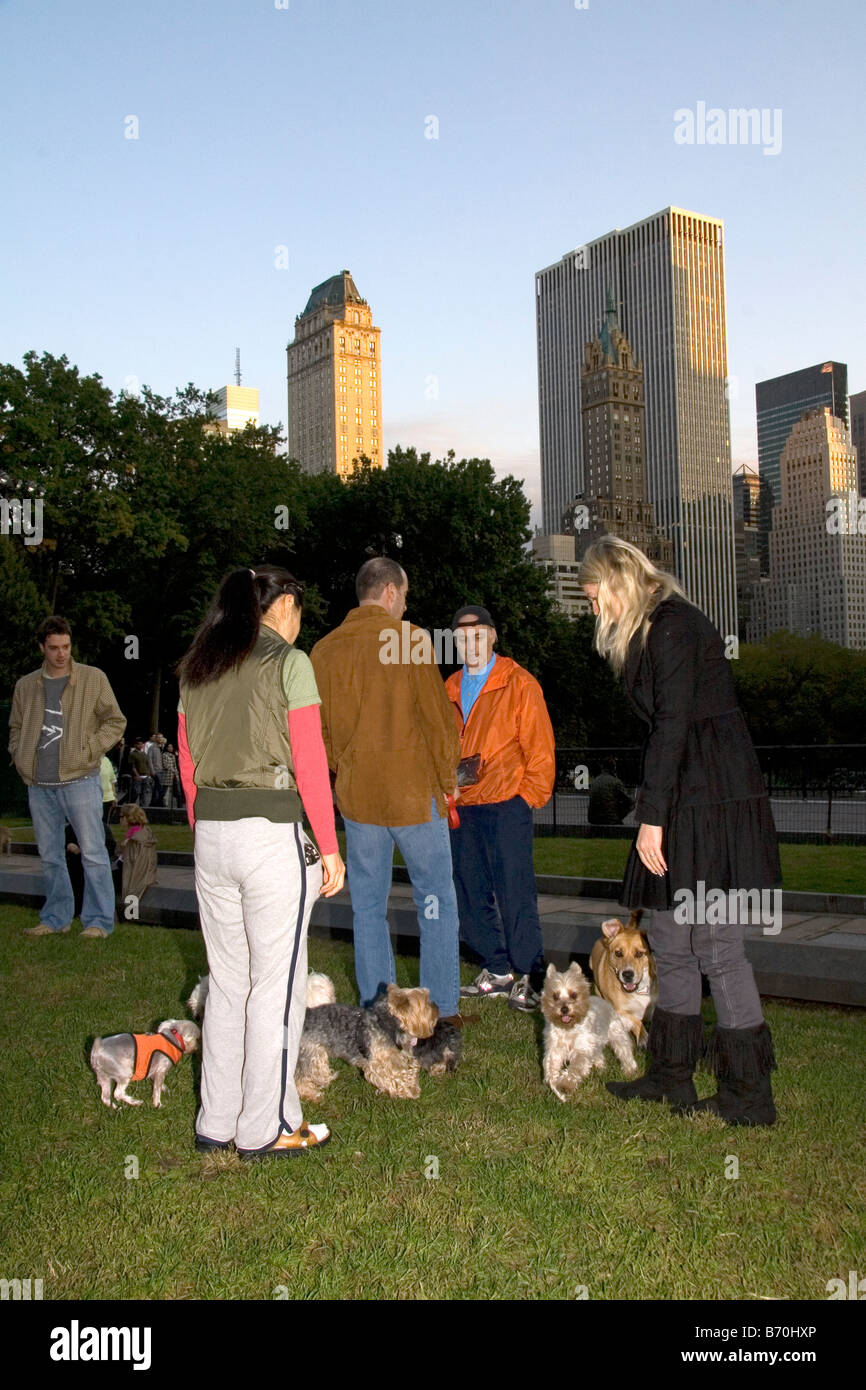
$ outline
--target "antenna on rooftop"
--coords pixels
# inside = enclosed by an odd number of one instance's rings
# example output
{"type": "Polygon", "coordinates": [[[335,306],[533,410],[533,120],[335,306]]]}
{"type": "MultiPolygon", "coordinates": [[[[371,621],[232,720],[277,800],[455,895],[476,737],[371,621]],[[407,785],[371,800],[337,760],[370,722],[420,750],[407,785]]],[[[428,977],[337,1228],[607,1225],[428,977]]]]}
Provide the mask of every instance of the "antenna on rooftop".
{"type": "Polygon", "coordinates": [[[240,349],[236,347],[235,360],[235,378],[237,386],[241,385],[240,349]]]}

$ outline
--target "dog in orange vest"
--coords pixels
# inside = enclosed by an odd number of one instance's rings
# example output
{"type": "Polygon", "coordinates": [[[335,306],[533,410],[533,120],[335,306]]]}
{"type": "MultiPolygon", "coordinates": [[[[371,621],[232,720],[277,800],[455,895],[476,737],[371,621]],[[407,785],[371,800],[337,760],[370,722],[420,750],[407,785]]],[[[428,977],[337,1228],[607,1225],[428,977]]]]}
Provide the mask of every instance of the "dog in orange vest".
{"type": "Polygon", "coordinates": [[[144,1034],[127,1033],[96,1038],[91,1049],[90,1062],[99,1083],[103,1104],[119,1109],[118,1101],[135,1107],[143,1102],[126,1094],[126,1087],[133,1082],[149,1078],[153,1084],[153,1106],[160,1107],[166,1074],[187,1053],[197,1050],[201,1035],[199,1026],[189,1020],[167,1020],[159,1024],[156,1033],[144,1034]]]}

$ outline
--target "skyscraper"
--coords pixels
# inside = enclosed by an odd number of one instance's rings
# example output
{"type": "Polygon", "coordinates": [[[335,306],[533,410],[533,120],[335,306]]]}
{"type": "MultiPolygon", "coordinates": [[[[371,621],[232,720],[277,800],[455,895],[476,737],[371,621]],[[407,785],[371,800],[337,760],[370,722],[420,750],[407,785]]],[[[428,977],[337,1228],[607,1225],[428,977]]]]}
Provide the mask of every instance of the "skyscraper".
{"type": "Polygon", "coordinates": [[[828,406],[808,412],[793,426],[780,458],[779,500],[773,511],[773,524],[769,535],[770,575],[756,586],[748,636],[750,641],[758,641],[782,628],[803,634],[816,633],[843,646],[866,650],[866,535],[858,533],[857,458],[844,420],[832,416],[828,406]]]}
{"type": "Polygon", "coordinates": [[[661,530],[673,544],[674,571],[690,596],[726,636],[737,632],[729,425],[728,421],[723,229],[722,221],[670,207],[626,229],[613,231],[578,249],[536,275],[537,334],[544,531],[560,531],[564,512],[586,484],[581,423],[581,356],[604,316],[608,286],[619,306],[621,327],[644,371],[646,494],[661,530]]]}
{"type": "Polygon", "coordinates": [[[738,634],[742,642],[746,640],[755,586],[761,577],[759,550],[759,530],[761,511],[761,496],[763,485],[757,472],[745,464],[734,472],[732,479],[738,616],[738,634]]]}
{"type": "Polygon", "coordinates": [[[608,290],[605,316],[597,336],[586,344],[582,378],[582,440],[584,487],[575,497],[572,521],[578,559],[590,544],[602,534],[614,534],[638,546],[660,569],[673,570],[672,542],[656,528],[652,505],[646,501],[645,448],[645,419],[643,370],[619,324],[613,294],[608,290]]]}
{"type": "Polygon", "coordinates": [[[848,423],[847,367],[841,363],[825,362],[756,384],[758,455],[759,472],[764,488],[759,538],[762,574],[767,575],[769,562],[769,536],[772,510],[780,501],[780,463],[781,455],[796,422],[808,411],[828,405],[833,415],[848,423]]]}
{"type": "Polygon", "coordinates": [[[354,461],[364,453],[377,467],[382,465],[381,432],[381,330],[373,325],[370,307],[359,293],[349,272],[345,270],[314,287],[303,313],[296,318],[295,339],[287,346],[288,386],[289,456],[299,460],[306,472],[332,471],[345,477],[353,471],[354,461]]]}
{"type": "Polygon", "coordinates": [[[850,395],[850,430],[853,444],[857,451],[858,459],[859,483],[859,491],[861,496],[866,496],[866,391],[850,395]]]}
{"type": "Polygon", "coordinates": [[[216,393],[217,401],[211,413],[220,432],[227,435],[243,430],[248,422],[257,427],[259,420],[259,390],[255,388],[238,385],[227,385],[218,389],[216,393]]]}

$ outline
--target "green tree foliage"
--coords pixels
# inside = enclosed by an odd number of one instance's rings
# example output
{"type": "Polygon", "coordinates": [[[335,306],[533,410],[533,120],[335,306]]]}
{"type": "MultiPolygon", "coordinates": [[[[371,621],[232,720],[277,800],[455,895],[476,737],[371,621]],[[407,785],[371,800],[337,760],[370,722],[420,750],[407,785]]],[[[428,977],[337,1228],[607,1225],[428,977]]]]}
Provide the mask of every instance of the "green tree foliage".
{"type": "Polygon", "coordinates": [[[866,653],[849,650],[815,635],[804,637],[784,630],[771,634],[763,644],[741,645],[739,659],[732,663],[737,695],[756,744],[806,744],[861,743],[866,741],[866,653]]]}
{"type": "MultiPolygon", "coordinates": [[[[15,536],[0,537],[0,591],[5,629],[0,661],[0,697],[7,695],[18,676],[39,662],[34,630],[43,616],[58,611],[72,622],[76,655],[107,670],[135,735],[160,724],[171,738],[176,692],[172,674],[222,576],[233,567],[269,560],[286,565],[308,585],[301,645],[308,648],[355,605],[354,577],[369,556],[387,554],[402,563],[411,581],[407,617],[429,629],[446,628],[459,605],[483,602],[496,618],[501,649],[540,678],[560,745],[622,746],[640,743],[644,730],[607,665],[592,649],[593,620],[568,621],[554,609],[546,590],[546,575],[527,558],[530,507],[519,480],[498,476],[486,458],[432,460],[408,447],[391,450],[388,469],[374,469],[368,460],[345,482],[335,475],[308,475],[282,454],[279,430],[253,426],[226,439],[207,415],[213,398],[190,385],[168,398],[149,391],[113,395],[98,375],[84,376],[65,359],[29,352],[20,368],[0,364],[0,496],[44,498],[44,541],[34,548],[15,536]]],[[[743,646],[733,676],[756,742],[861,741],[866,700],[866,655],[782,632],[761,646],[743,646]]]]}

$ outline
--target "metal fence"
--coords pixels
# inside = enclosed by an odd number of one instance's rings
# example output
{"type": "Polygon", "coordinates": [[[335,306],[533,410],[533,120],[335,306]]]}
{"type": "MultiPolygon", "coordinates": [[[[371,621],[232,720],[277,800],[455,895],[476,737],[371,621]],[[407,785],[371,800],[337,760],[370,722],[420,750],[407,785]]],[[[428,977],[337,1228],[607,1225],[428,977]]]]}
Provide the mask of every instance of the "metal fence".
{"type": "MultiPolygon", "coordinates": [[[[780,839],[818,843],[866,843],[866,744],[847,745],[769,745],[756,747],[780,839]]],[[[631,838],[636,825],[630,812],[620,823],[591,823],[589,818],[591,785],[607,761],[612,759],[616,775],[633,799],[640,780],[641,749],[637,747],[557,747],[555,792],[547,806],[534,813],[536,835],[631,838]]],[[[28,818],[27,792],[6,754],[0,753],[0,815],[28,818]]],[[[8,728],[9,704],[0,703],[0,734],[8,728]]],[[[153,818],[182,821],[186,813],[176,812],[153,818]]]]}
{"type": "MultiPolygon", "coordinates": [[[[848,745],[769,745],[756,747],[780,840],[819,843],[866,843],[866,744],[848,745]]],[[[594,779],[605,769],[612,770],[633,800],[641,778],[641,749],[637,747],[556,748],[557,773],[554,794],[546,807],[534,813],[536,835],[632,838],[636,825],[630,812],[620,822],[594,823],[590,820],[594,779]]]]}

